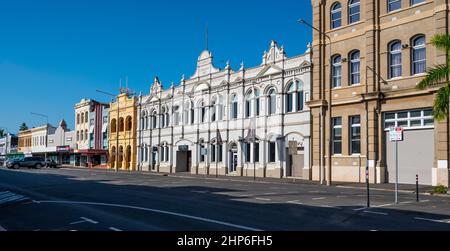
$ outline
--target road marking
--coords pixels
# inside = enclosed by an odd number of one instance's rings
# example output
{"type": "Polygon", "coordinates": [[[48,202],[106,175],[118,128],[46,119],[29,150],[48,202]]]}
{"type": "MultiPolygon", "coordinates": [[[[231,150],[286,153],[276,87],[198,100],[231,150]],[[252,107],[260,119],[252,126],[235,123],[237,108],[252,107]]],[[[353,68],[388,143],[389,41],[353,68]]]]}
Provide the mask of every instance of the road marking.
{"type": "Polygon", "coordinates": [[[311,200],[324,200],[327,198],[325,197],[322,197],[318,198],[314,198],[311,200]]]}
{"type": "Polygon", "coordinates": [[[385,213],[378,212],[368,211],[362,211],[365,213],[374,214],[378,215],[382,215],[386,216],[389,214],[385,213]]]}
{"type": "Polygon", "coordinates": [[[391,206],[394,204],[386,204],[382,205],[372,206],[375,208],[379,208],[391,206]]]}
{"type": "Polygon", "coordinates": [[[321,193],[323,191],[309,191],[309,193],[321,193]]]}
{"type": "Polygon", "coordinates": [[[321,205],[318,207],[326,208],[330,208],[337,209],[341,210],[343,208],[334,206],[326,205],[321,205]]]}
{"type": "Polygon", "coordinates": [[[439,223],[445,223],[450,224],[450,219],[439,220],[426,218],[416,217],[413,219],[425,221],[429,221],[439,223]]]}
{"type": "Polygon", "coordinates": [[[29,199],[28,197],[10,192],[11,191],[5,191],[0,193],[0,205],[3,204],[14,202],[21,202],[29,199]]]}
{"type": "Polygon", "coordinates": [[[264,193],[264,195],[276,195],[276,193],[264,193]]]}
{"type": "Polygon", "coordinates": [[[363,208],[354,209],[354,211],[360,211],[368,209],[367,207],[363,207],[363,208]]]}
{"type": "Polygon", "coordinates": [[[337,198],[348,198],[350,196],[337,196],[337,198]]]}
{"type": "Polygon", "coordinates": [[[402,202],[399,204],[411,204],[415,202],[412,201],[408,201],[406,202],[402,202]]]}
{"type": "Polygon", "coordinates": [[[5,228],[0,225],[0,232],[4,232],[7,231],[5,228]]]}
{"type": "Polygon", "coordinates": [[[430,202],[430,200],[421,200],[423,201],[419,201],[423,203],[430,202]]]}
{"type": "Polygon", "coordinates": [[[93,224],[97,224],[99,223],[91,219],[85,217],[81,217],[79,218],[83,220],[79,221],[78,221],[70,223],[70,225],[74,225],[83,223],[88,222],[93,224]]]}
{"type": "Polygon", "coordinates": [[[271,201],[271,199],[265,198],[255,198],[256,200],[265,201],[271,201]]]}
{"type": "Polygon", "coordinates": [[[119,232],[124,231],[117,228],[111,227],[108,229],[114,231],[119,232]]]}
{"type": "Polygon", "coordinates": [[[289,201],[286,203],[292,204],[303,205],[303,203],[299,202],[301,201],[295,200],[293,201],[289,201]]]}
{"type": "Polygon", "coordinates": [[[204,190],[206,191],[192,190],[190,191],[194,193],[198,193],[205,194],[209,192],[210,191],[204,190]]]}
{"type": "Polygon", "coordinates": [[[117,204],[101,203],[92,202],[70,201],[40,201],[40,203],[57,204],[77,204],[81,205],[102,206],[122,208],[132,209],[146,211],[156,213],[165,214],[184,218],[216,224],[230,227],[237,228],[249,231],[263,231],[263,230],[251,227],[240,225],[222,221],[216,220],[200,217],[184,214],[173,212],[162,210],[148,208],[133,206],[117,204]]]}

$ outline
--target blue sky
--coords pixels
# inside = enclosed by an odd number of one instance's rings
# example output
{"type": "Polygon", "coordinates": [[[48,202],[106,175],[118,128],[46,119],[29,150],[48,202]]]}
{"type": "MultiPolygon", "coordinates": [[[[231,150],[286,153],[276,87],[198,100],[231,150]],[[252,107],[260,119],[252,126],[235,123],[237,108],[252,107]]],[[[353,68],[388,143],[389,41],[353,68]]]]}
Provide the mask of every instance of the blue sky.
{"type": "Polygon", "coordinates": [[[194,73],[197,58],[205,47],[205,25],[209,25],[209,47],[213,54],[215,65],[222,68],[229,59],[234,70],[238,69],[242,60],[248,67],[260,64],[263,52],[268,49],[272,39],[285,46],[288,56],[305,53],[307,43],[311,41],[311,31],[295,22],[300,18],[311,20],[310,0],[229,0],[225,1],[201,0],[171,0],[161,1],[139,0],[78,0],[54,1],[17,0],[2,2],[0,10],[0,87],[1,93],[0,126],[17,133],[19,124],[25,122],[31,127],[46,123],[44,119],[30,115],[30,112],[48,114],[51,123],[56,125],[63,117],[73,129],[74,115],[73,106],[83,98],[91,98],[108,102],[109,98],[95,92],[96,88],[115,94],[119,87],[119,79],[128,76],[129,87],[139,93],[148,94],[154,76],[158,76],[166,87],[172,82],[178,83],[182,75],[190,76],[194,73]]]}

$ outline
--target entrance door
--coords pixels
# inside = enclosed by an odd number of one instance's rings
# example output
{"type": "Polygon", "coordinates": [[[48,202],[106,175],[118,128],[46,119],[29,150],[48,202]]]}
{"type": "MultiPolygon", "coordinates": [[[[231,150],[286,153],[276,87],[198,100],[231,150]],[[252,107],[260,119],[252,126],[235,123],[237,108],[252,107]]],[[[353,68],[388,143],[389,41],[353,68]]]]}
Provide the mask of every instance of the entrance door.
{"type": "Polygon", "coordinates": [[[190,172],[191,168],[191,161],[192,163],[191,156],[191,151],[177,151],[176,170],[176,172],[190,172]]]}
{"type": "Polygon", "coordinates": [[[154,171],[156,168],[156,164],[157,152],[153,151],[152,151],[151,166],[152,170],[154,171]]]}
{"type": "Polygon", "coordinates": [[[237,152],[235,152],[231,151],[230,154],[230,164],[229,173],[235,173],[237,170],[238,161],[238,157],[237,152]]]}
{"type": "MultiPolygon", "coordinates": [[[[410,130],[404,132],[404,141],[398,142],[399,172],[399,183],[404,184],[416,184],[416,175],[419,175],[419,183],[423,185],[432,185],[432,167],[433,167],[435,147],[434,142],[434,129],[425,129],[423,130],[410,130]]],[[[387,132],[386,137],[386,143],[387,179],[390,183],[395,183],[396,179],[396,153],[395,142],[389,142],[389,135],[387,132]]]]}

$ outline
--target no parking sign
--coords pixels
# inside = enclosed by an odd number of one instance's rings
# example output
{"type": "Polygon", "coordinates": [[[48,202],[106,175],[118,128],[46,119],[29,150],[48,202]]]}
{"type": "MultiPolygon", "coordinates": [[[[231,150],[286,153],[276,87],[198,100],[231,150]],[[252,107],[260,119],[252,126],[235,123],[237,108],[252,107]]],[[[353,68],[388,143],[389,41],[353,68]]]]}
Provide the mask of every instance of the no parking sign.
{"type": "Polygon", "coordinates": [[[403,135],[404,129],[401,127],[397,127],[395,128],[391,128],[389,133],[389,137],[391,142],[402,141],[403,141],[403,135]]]}

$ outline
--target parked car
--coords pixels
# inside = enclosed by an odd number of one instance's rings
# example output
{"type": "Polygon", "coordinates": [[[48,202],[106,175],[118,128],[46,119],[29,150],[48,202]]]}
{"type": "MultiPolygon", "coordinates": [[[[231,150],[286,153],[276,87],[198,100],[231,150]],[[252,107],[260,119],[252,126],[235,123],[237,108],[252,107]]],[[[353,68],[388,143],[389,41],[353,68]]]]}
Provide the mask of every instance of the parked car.
{"type": "Polygon", "coordinates": [[[47,166],[47,165],[46,161],[42,158],[36,157],[27,157],[25,158],[13,160],[10,162],[9,162],[7,167],[10,169],[17,169],[21,167],[34,168],[39,169],[43,167],[47,166]]]}

